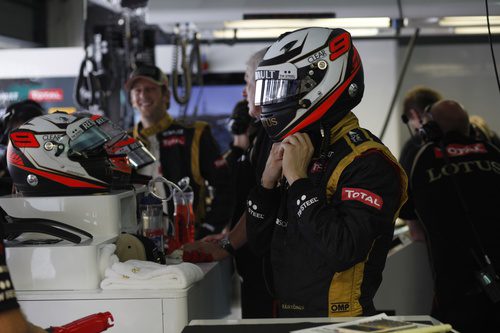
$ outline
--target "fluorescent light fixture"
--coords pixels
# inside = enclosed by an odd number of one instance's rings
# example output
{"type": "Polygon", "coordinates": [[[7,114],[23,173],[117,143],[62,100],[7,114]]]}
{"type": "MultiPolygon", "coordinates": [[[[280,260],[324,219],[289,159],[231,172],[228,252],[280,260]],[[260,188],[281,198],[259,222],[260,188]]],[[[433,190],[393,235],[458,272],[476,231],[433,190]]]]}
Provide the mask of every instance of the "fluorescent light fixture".
{"type": "MultiPolygon", "coordinates": [[[[488,28],[486,27],[458,27],[454,28],[454,33],[457,34],[487,34],[488,32],[488,28]]],[[[495,27],[490,27],[491,33],[494,34],[499,34],[500,32],[500,26],[493,26],[495,27]]]]}
{"type": "MultiPolygon", "coordinates": [[[[456,27],[471,26],[483,26],[487,25],[486,16],[452,16],[448,17],[444,17],[439,20],[439,26],[452,26],[456,27]]],[[[489,16],[490,25],[500,25],[500,16],[489,16]]]]}
{"type": "Polygon", "coordinates": [[[259,19],[243,20],[227,21],[223,23],[226,29],[241,29],[264,28],[280,28],[297,29],[307,27],[314,27],[341,28],[390,28],[390,17],[366,17],[364,18],[330,18],[308,19],[259,19]]]}
{"type": "MultiPolygon", "coordinates": [[[[212,33],[214,37],[220,39],[234,39],[232,38],[241,39],[270,39],[279,37],[283,33],[296,30],[292,28],[263,28],[261,29],[232,29],[216,30],[212,33]]],[[[374,28],[363,28],[359,29],[355,28],[349,28],[345,29],[354,37],[369,36],[374,36],[378,34],[378,29],[374,28]]]]}

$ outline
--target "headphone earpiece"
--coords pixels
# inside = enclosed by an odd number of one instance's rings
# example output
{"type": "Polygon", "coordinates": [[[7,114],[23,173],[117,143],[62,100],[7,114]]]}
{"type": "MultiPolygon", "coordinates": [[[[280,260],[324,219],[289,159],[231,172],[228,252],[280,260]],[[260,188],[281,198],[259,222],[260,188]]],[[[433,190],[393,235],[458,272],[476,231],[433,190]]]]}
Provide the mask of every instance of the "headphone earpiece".
{"type": "Polygon", "coordinates": [[[434,121],[429,121],[421,126],[418,130],[418,134],[422,139],[425,142],[439,142],[443,137],[443,133],[441,129],[438,124],[434,121]]]}
{"type": "Polygon", "coordinates": [[[408,116],[406,114],[402,114],[401,117],[401,119],[404,124],[408,124],[409,120],[408,116]]]}

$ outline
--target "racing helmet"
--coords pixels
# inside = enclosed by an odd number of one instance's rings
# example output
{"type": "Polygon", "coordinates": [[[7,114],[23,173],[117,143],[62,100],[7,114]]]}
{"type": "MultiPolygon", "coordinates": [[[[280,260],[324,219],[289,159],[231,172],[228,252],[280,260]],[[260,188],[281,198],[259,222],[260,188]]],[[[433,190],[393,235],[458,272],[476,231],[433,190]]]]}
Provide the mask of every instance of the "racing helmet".
{"type": "Polygon", "coordinates": [[[78,118],[82,116],[90,117],[99,127],[103,131],[111,138],[106,142],[104,146],[108,155],[112,161],[117,160],[121,160],[121,157],[126,157],[131,167],[135,169],[140,169],[154,162],[156,159],[142,143],[131,136],[119,126],[106,117],[102,115],[88,113],[82,112],[75,114],[78,118]]]}
{"type": "Polygon", "coordinates": [[[334,126],[352,109],[360,102],[364,91],[364,78],[362,65],[360,57],[352,42],[350,34],[346,30],[313,27],[298,30],[281,35],[277,41],[270,46],[255,72],[256,85],[255,104],[262,106],[261,122],[272,140],[279,141],[296,132],[309,130],[318,125],[320,121],[329,126],[334,126]]]}
{"type": "Polygon", "coordinates": [[[90,118],[57,112],[52,114],[35,117],[21,126],[10,134],[10,142],[7,153],[7,166],[15,187],[20,194],[27,196],[57,196],[80,195],[103,192],[129,185],[130,167],[125,159],[120,163],[111,161],[104,146],[111,138],[90,118]]]}

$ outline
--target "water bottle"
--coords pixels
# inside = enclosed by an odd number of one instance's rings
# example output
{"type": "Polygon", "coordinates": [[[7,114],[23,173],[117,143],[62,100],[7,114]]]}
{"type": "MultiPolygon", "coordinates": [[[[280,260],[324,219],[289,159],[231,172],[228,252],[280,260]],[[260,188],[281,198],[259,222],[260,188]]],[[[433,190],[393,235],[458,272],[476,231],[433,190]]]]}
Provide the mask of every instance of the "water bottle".
{"type": "Polygon", "coordinates": [[[195,227],[194,229],[195,218],[193,206],[194,194],[189,182],[189,178],[185,177],[179,181],[179,186],[182,191],[174,192],[174,217],[175,223],[179,236],[179,243],[184,244],[194,242],[195,227]]]}
{"type": "Polygon", "coordinates": [[[148,194],[143,197],[139,204],[141,232],[143,236],[147,237],[153,241],[158,252],[164,253],[164,234],[163,211],[162,201],[151,194],[148,194]]]}

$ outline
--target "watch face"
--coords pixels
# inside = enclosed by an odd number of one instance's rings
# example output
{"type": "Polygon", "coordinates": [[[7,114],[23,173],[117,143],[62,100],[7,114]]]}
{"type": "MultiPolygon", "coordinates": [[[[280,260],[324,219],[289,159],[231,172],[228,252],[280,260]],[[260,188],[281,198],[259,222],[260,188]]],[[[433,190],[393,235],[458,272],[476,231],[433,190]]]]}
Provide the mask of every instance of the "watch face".
{"type": "Polygon", "coordinates": [[[231,254],[234,254],[235,251],[232,245],[227,237],[224,238],[219,241],[219,243],[220,247],[225,250],[231,254]]]}
{"type": "Polygon", "coordinates": [[[228,238],[224,238],[220,240],[220,244],[222,248],[226,248],[229,244],[230,247],[230,242],[228,238]]]}

